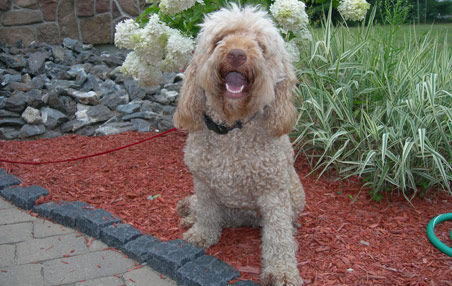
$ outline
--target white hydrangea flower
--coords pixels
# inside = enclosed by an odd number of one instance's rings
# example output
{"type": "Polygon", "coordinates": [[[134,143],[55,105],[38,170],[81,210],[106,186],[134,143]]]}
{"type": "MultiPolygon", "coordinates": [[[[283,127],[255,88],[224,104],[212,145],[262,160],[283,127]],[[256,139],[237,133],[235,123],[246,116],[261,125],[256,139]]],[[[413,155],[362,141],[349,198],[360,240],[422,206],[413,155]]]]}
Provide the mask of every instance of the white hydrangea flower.
{"type": "Polygon", "coordinates": [[[342,0],[337,8],[340,13],[344,18],[344,19],[354,21],[360,21],[364,19],[367,13],[367,11],[370,7],[370,4],[368,3],[364,0],[342,0]]]}
{"type": "Polygon", "coordinates": [[[162,72],[158,67],[148,63],[144,61],[134,52],[130,52],[127,56],[120,70],[125,74],[133,77],[138,80],[141,85],[146,85],[151,86],[160,84],[162,77],[162,72]]]}
{"type": "Polygon", "coordinates": [[[163,71],[169,72],[179,70],[186,66],[189,62],[191,58],[191,54],[194,49],[194,41],[190,38],[182,36],[178,30],[172,29],[167,43],[166,49],[166,53],[165,59],[161,62],[160,66],[163,71]]]}
{"type": "Polygon", "coordinates": [[[132,41],[132,38],[135,33],[139,31],[139,26],[134,19],[127,19],[123,21],[122,21],[117,24],[115,28],[116,30],[114,37],[115,45],[120,48],[130,49],[134,49],[135,45],[132,41]]]}
{"type": "MultiPolygon", "coordinates": [[[[160,10],[165,14],[175,14],[190,8],[196,3],[194,2],[200,2],[199,0],[198,1],[192,0],[161,0],[159,6],[160,10]]],[[[204,3],[202,0],[201,2],[204,3]]]]}
{"type": "Polygon", "coordinates": [[[300,59],[300,49],[295,39],[293,39],[289,41],[284,43],[285,48],[289,55],[289,58],[292,63],[295,63],[299,61],[300,59]]]}
{"type": "Polygon", "coordinates": [[[135,46],[134,50],[141,59],[149,63],[154,63],[156,64],[162,60],[165,54],[165,49],[169,36],[170,28],[161,22],[157,14],[152,14],[149,19],[149,21],[145,27],[141,29],[132,36],[132,41],[135,46]]]}
{"type": "Polygon", "coordinates": [[[270,11],[275,19],[281,26],[285,30],[291,31],[295,33],[306,28],[309,22],[308,16],[305,9],[306,5],[302,2],[297,0],[276,0],[270,7],[270,11]]]}

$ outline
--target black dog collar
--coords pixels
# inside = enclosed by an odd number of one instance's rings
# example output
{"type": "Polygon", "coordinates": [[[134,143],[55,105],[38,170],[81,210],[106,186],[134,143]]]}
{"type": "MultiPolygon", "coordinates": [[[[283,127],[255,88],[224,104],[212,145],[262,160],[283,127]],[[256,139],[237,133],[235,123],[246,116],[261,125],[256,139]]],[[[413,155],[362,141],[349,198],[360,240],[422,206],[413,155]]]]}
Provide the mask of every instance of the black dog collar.
{"type": "Polygon", "coordinates": [[[204,120],[206,125],[208,129],[213,131],[217,133],[222,135],[226,134],[230,131],[236,128],[242,128],[242,122],[238,121],[235,122],[233,126],[228,126],[216,124],[208,115],[204,113],[204,120]]]}

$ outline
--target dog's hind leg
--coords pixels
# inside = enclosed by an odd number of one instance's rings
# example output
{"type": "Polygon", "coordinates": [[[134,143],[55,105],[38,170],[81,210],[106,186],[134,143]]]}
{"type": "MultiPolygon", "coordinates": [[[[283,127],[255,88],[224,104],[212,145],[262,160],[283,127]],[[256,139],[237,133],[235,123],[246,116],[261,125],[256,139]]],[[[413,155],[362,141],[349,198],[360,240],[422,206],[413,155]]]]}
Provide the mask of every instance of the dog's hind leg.
{"type": "Polygon", "coordinates": [[[208,188],[208,186],[199,179],[194,176],[193,175],[195,188],[196,197],[192,198],[192,202],[188,204],[190,209],[192,203],[194,203],[195,209],[194,214],[194,222],[190,229],[183,234],[183,239],[189,242],[204,248],[207,248],[217,242],[220,238],[223,225],[223,215],[222,206],[218,204],[214,197],[214,193],[208,188]]]}

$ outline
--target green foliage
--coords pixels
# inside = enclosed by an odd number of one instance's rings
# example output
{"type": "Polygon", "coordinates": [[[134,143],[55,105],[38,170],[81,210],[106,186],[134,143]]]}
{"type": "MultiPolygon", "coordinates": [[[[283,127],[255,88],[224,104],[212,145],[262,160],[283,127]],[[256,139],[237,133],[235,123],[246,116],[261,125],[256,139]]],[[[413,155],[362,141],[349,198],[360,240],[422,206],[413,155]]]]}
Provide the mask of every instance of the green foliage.
{"type": "MultiPolygon", "coordinates": [[[[151,14],[158,14],[160,19],[168,25],[169,27],[177,29],[189,36],[196,37],[200,29],[199,24],[201,24],[205,15],[224,7],[226,7],[230,1],[224,0],[204,0],[204,4],[197,3],[189,9],[183,11],[174,15],[168,15],[161,12],[159,6],[159,2],[157,2],[148,7],[136,20],[140,25],[141,27],[145,26],[148,21],[148,16],[151,14]]],[[[273,1],[269,0],[260,1],[258,0],[248,0],[246,1],[240,1],[241,5],[258,5],[269,8],[273,1]]]]}
{"type": "MultiPolygon", "coordinates": [[[[313,32],[313,40],[310,46],[302,49],[299,76],[302,82],[296,90],[300,115],[296,128],[296,144],[302,154],[308,156],[314,171],[321,177],[332,166],[345,178],[355,175],[361,176],[375,200],[381,200],[384,193],[399,192],[409,201],[417,194],[423,194],[429,189],[437,187],[447,190],[452,196],[452,72],[452,49],[446,38],[442,44],[431,37],[431,31],[422,37],[417,36],[415,26],[396,40],[397,26],[373,26],[376,11],[375,6],[368,23],[353,29],[341,25],[333,27],[331,17],[331,10],[328,18],[323,20],[320,31],[313,32]]],[[[400,16],[392,15],[393,20],[400,16]]]]}

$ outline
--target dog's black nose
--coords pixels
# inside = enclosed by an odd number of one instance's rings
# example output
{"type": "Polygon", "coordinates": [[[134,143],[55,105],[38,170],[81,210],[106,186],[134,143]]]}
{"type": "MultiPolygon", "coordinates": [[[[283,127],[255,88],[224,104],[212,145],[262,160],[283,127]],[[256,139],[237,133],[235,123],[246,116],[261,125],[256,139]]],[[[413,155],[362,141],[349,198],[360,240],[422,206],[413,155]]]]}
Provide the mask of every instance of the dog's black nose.
{"type": "Polygon", "coordinates": [[[246,62],[247,58],[245,51],[244,51],[240,49],[231,49],[227,55],[227,59],[229,63],[230,64],[234,67],[238,67],[242,65],[246,62]]]}

